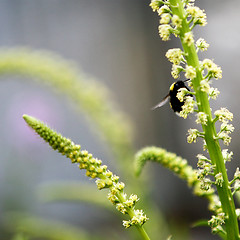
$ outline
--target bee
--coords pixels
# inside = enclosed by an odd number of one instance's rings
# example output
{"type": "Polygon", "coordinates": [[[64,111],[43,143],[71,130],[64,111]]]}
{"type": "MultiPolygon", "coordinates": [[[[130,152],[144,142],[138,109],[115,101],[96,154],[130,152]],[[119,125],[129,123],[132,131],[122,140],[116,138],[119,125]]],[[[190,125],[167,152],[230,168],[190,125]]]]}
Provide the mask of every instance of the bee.
{"type": "MultiPolygon", "coordinates": [[[[161,107],[167,103],[169,101],[171,107],[175,113],[179,113],[182,109],[182,105],[183,106],[185,101],[181,102],[177,97],[178,90],[181,88],[185,88],[189,91],[190,91],[187,86],[183,83],[190,80],[188,79],[184,81],[178,81],[173,83],[170,87],[168,95],[165,97],[164,97],[162,101],[152,108],[153,111],[155,109],[161,107]]],[[[192,94],[187,94],[184,96],[192,96],[192,94]]]]}

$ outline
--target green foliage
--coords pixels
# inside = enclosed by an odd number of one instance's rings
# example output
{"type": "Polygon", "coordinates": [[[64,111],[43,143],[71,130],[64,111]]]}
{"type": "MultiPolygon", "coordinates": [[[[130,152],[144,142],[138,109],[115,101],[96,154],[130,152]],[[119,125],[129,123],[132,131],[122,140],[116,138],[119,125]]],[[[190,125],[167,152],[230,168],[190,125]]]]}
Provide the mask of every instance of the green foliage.
{"type": "Polygon", "coordinates": [[[52,183],[48,183],[44,185],[42,185],[40,189],[38,191],[38,195],[40,200],[46,203],[57,202],[70,202],[91,204],[96,206],[101,207],[109,211],[113,211],[115,212],[111,205],[106,201],[106,197],[104,192],[95,191],[96,187],[92,184],[88,183],[83,184],[75,182],[63,182],[59,181],[61,182],[52,183]]]}
{"type": "Polygon", "coordinates": [[[38,217],[27,215],[29,214],[13,213],[9,213],[5,218],[5,223],[9,229],[9,230],[16,229],[19,233],[15,235],[14,240],[23,240],[39,238],[43,239],[52,240],[80,240],[78,239],[85,240],[93,240],[97,239],[99,240],[102,238],[92,235],[94,234],[89,234],[82,229],[57,221],[49,220],[38,217]]]}

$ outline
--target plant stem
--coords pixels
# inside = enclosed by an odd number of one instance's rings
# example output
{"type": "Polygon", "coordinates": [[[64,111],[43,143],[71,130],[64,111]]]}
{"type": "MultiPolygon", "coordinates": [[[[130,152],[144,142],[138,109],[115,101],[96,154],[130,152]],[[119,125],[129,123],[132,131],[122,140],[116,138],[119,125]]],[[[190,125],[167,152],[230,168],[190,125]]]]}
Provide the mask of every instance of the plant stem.
{"type": "Polygon", "coordinates": [[[137,228],[144,240],[150,240],[150,239],[143,226],[136,226],[137,228]]]}
{"type": "Polygon", "coordinates": [[[217,185],[217,189],[224,213],[226,214],[226,220],[225,222],[226,226],[227,240],[234,240],[239,239],[239,230],[236,213],[235,205],[229,183],[225,165],[220,146],[219,140],[214,139],[217,135],[215,127],[215,122],[213,122],[212,115],[207,93],[199,90],[200,88],[200,82],[202,79],[202,74],[200,68],[199,60],[195,46],[192,43],[189,47],[183,40],[184,34],[190,32],[190,28],[186,18],[183,3],[181,0],[170,0],[171,8],[173,13],[179,16],[182,20],[182,27],[179,34],[183,49],[186,54],[186,58],[188,66],[193,66],[196,70],[196,78],[192,80],[193,87],[196,94],[196,99],[199,111],[206,113],[208,117],[207,125],[202,125],[203,130],[205,134],[205,139],[207,147],[212,164],[216,166],[215,174],[222,173],[223,179],[223,183],[221,187],[217,185]]]}

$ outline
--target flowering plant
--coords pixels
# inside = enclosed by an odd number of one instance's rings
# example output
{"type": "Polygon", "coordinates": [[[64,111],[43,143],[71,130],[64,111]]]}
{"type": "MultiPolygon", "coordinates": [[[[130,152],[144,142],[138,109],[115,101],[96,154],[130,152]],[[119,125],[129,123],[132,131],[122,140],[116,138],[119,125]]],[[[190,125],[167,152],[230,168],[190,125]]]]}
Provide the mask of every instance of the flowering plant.
{"type": "MultiPolygon", "coordinates": [[[[198,51],[207,51],[209,44],[203,39],[194,40],[193,30],[197,25],[204,26],[208,23],[205,12],[194,5],[194,0],[151,0],[150,7],[160,16],[159,34],[163,41],[169,40],[172,34],[180,39],[183,49],[177,48],[168,50],[166,56],[172,64],[172,77],[177,80],[182,73],[187,78],[191,91],[186,88],[179,88],[176,96],[182,104],[179,114],[184,119],[195,112],[197,124],[201,125],[200,129],[188,129],[187,143],[197,142],[199,138],[203,138],[203,149],[208,153],[204,154],[197,154],[197,169],[193,169],[186,160],[161,148],[155,147],[147,147],[141,150],[136,154],[134,164],[136,176],[140,174],[146,162],[150,160],[159,163],[173,172],[187,183],[189,187],[193,188],[193,193],[198,196],[205,197],[209,202],[209,209],[212,213],[212,218],[206,223],[211,227],[212,233],[217,234],[223,239],[232,240],[240,239],[239,234],[238,218],[240,217],[240,209],[236,209],[233,197],[240,190],[240,171],[237,169],[232,180],[228,179],[225,163],[231,161],[233,153],[220,147],[220,140],[225,145],[229,146],[231,139],[230,135],[234,129],[233,125],[229,123],[233,118],[233,114],[224,107],[212,113],[209,101],[211,99],[215,100],[219,94],[218,89],[211,86],[213,79],[217,80],[222,78],[222,69],[210,59],[199,60],[198,51]],[[216,127],[217,122],[221,123],[218,131],[216,127]]],[[[121,118],[103,103],[108,101],[98,93],[104,91],[98,86],[94,89],[83,84],[76,80],[74,71],[61,60],[55,62],[53,57],[47,57],[41,54],[29,52],[25,50],[14,50],[4,53],[0,53],[0,73],[18,73],[25,74],[31,77],[37,75],[45,81],[73,98],[76,102],[81,103],[105,134],[117,158],[130,160],[132,156],[127,135],[128,131],[121,118]]],[[[150,239],[144,224],[149,220],[155,219],[147,216],[142,209],[137,209],[136,204],[141,200],[134,192],[128,196],[125,192],[125,184],[98,159],[86,150],[81,150],[81,146],[73,143],[70,139],[64,137],[50,128],[45,124],[32,116],[24,115],[24,119],[29,126],[55,150],[67,157],[81,169],[85,171],[87,177],[95,180],[98,190],[107,189],[108,193],[107,197],[119,212],[130,217],[124,220],[122,225],[126,228],[133,226],[139,231],[141,238],[146,240],[150,239]]],[[[123,168],[127,172],[126,162],[123,168]]],[[[161,238],[159,233],[157,239],[161,238]]]]}
{"type": "Polygon", "coordinates": [[[204,26],[207,24],[206,13],[202,10],[194,5],[194,0],[166,0],[160,1],[156,0],[152,0],[150,4],[154,12],[157,12],[160,17],[159,34],[163,41],[169,40],[172,34],[180,39],[182,46],[182,50],[178,48],[168,50],[166,56],[172,64],[172,75],[174,79],[178,78],[181,72],[184,72],[186,78],[190,79],[190,86],[192,89],[191,93],[195,98],[185,95],[188,93],[185,88],[179,89],[177,96],[180,101],[185,102],[179,115],[186,119],[189,113],[196,112],[196,123],[201,124],[202,130],[194,129],[189,129],[187,140],[189,143],[196,142],[199,137],[203,138],[204,146],[204,150],[208,151],[208,157],[201,154],[197,154],[198,162],[198,169],[196,172],[200,187],[204,192],[214,194],[214,202],[211,202],[210,209],[213,213],[212,218],[208,221],[213,233],[217,233],[225,239],[239,239],[239,229],[237,219],[239,217],[238,212],[235,207],[233,196],[238,190],[239,174],[238,168],[233,179],[229,182],[225,163],[231,160],[232,153],[225,149],[221,150],[219,140],[222,140],[225,145],[229,145],[231,140],[230,134],[234,129],[233,125],[228,123],[233,120],[233,114],[224,107],[214,112],[215,117],[213,117],[209,101],[211,99],[216,99],[220,92],[215,88],[211,87],[211,79],[222,79],[222,69],[210,59],[199,60],[198,51],[205,51],[210,45],[203,39],[194,40],[193,30],[197,25],[204,26]],[[217,132],[215,124],[217,121],[221,123],[220,130],[217,132]]]}

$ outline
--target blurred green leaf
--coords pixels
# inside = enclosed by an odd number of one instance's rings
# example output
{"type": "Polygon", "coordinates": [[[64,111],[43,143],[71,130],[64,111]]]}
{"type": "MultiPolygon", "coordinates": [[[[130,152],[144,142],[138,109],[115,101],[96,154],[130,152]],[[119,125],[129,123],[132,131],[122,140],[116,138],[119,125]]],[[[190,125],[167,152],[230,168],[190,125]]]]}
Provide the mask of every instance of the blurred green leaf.
{"type": "Polygon", "coordinates": [[[73,182],[54,182],[56,183],[51,183],[45,184],[41,186],[38,192],[38,194],[41,200],[45,202],[71,202],[92,204],[112,211],[116,212],[110,203],[106,198],[106,192],[97,190],[96,186],[97,185],[88,183],[90,184],[85,183],[85,184],[73,182]]]}
{"type": "MultiPolygon", "coordinates": [[[[50,220],[43,218],[36,217],[21,213],[8,213],[5,218],[5,223],[10,232],[20,233],[16,235],[15,234],[14,239],[19,239],[15,237],[18,236],[29,236],[29,239],[34,238],[38,238],[50,240],[98,240],[102,238],[94,236],[81,229],[55,220],[50,220]]],[[[19,238],[22,239],[27,239],[25,238],[19,238]]]]}
{"type": "Polygon", "coordinates": [[[200,220],[199,220],[192,224],[192,227],[208,226],[208,220],[204,219],[200,220]]]}
{"type": "MultiPolygon", "coordinates": [[[[85,115],[89,117],[92,122],[100,129],[101,136],[105,139],[110,146],[111,151],[115,154],[117,160],[122,163],[119,167],[128,166],[130,158],[133,158],[133,138],[132,129],[133,125],[126,114],[120,111],[114,101],[114,99],[105,85],[82,72],[72,61],[66,60],[51,52],[42,50],[34,50],[29,48],[19,47],[14,48],[8,48],[0,49],[0,77],[7,75],[18,75],[30,78],[33,81],[37,81],[68,97],[72,101],[76,104],[78,110],[84,111],[85,115]]],[[[125,172],[130,169],[125,168],[125,172]]]]}

